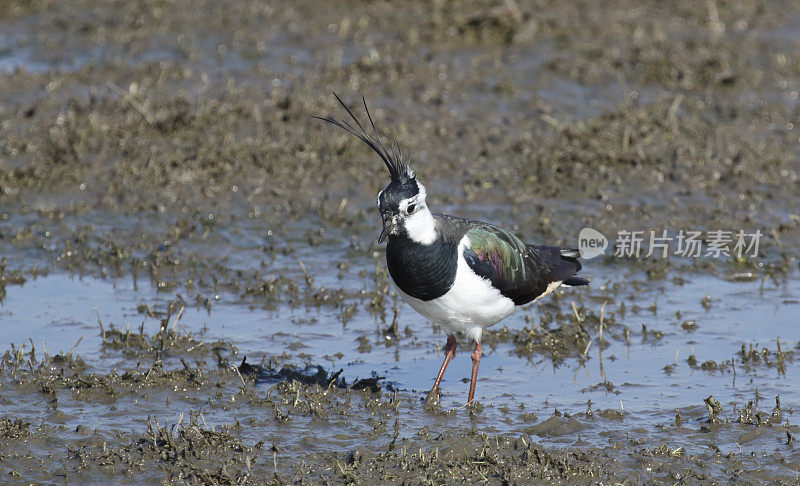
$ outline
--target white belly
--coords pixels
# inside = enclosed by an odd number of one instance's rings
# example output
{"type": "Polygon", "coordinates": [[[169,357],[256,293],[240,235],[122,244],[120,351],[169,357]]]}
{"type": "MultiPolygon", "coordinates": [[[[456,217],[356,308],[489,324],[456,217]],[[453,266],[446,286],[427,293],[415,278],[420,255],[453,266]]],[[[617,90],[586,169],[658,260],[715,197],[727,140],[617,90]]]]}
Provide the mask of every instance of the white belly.
{"type": "Polygon", "coordinates": [[[428,301],[423,301],[406,294],[395,285],[398,292],[407,303],[423,316],[441,325],[451,332],[463,332],[476,341],[480,341],[482,329],[491,326],[513,313],[515,306],[512,300],[504,296],[492,286],[490,281],[475,274],[469,266],[463,256],[463,250],[471,243],[465,235],[458,247],[458,268],[455,280],[449,291],[441,297],[428,301]]]}

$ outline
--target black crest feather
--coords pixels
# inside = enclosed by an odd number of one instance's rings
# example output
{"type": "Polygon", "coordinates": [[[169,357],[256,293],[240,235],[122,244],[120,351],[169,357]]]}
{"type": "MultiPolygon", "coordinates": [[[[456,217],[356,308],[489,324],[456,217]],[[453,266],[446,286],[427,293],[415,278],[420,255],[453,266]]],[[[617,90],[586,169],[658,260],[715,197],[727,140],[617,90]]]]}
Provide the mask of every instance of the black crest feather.
{"type": "Polygon", "coordinates": [[[345,119],[337,119],[330,115],[326,117],[313,116],[313,117],[335,125],[347,131],[362,141],[375,151],[381,158],[389,171],[392,181],[401,184],[413,179],[414,175],[407,162],[408,157],[407,153],[403,152],[395,140],[391,141],[389,151],[385,146],[371,116],[364,95],[362,101],[369,121],[375,136],[371,136],[351,110],[336,93],[333,93],[336,98],[355,123],[355,127],[345,119]]]}

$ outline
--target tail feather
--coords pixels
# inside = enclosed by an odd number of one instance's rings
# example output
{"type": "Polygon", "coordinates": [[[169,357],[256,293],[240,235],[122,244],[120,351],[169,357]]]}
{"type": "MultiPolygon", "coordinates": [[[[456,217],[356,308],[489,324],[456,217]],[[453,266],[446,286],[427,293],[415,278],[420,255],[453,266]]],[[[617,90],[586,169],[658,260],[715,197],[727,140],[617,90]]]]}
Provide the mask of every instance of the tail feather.
{"type": "Polygon", "coordinates": [[[580,251],[577,249],[573,249],[561,248],[560,251],[561,256],[571,258],[578,258],[580,255],[580,251]]]}
{"type": "Polygon", "coordinates": [[[576,269],[572,276],[562,282],[562,285],[569,286],[584,286],[589,284],[589,280],[579,277],[573,275],[581,270],[582,266],[578,259],[580,255],[579,250],[573,249],[561,249],[561,255],[562,259],[567,261],[576,266],[576,269]]]}
{"type": "Polygon", "coordinates": [[[580,254],[578,250],[570,249],[561,249],[561,258],[575,266],[575,270],[571,276],[562,282],[562,285],[567,286],[584,286],[589,284],[589,281],[583,278],[574,275],[583,268],[578,259],[580,254]]]}
{"type": "Polygon", "coordinates": [[[561,281],[564,286],[577,286],[588,285],[589,281],[574,275],[581,270],[582,266],[578,258],[580,255],[579,250],[573,249],[558,248],[551,246],[538,246],[528,245],[540,254],[549,255],[550,261],[561,261],[553,267],[550,274],[551,281],[561,281]]]}
{"type": "Polygon", "coordinates": [[[576,273],[582,269],[582,265],[579,261],[577,256],[573,256],[567,255],[562,251],[561,255],[561,259],[570,263],[575,266],[575,271],[572,273],[576,273]]]}
{"type": "Polygon", "coordinates": [[[577,277],[570,277],[570,278],[562,282],[562,285],[571,287],[574,286],[585,286],[589,284],[589,281],[583,278],[577,277]]]}

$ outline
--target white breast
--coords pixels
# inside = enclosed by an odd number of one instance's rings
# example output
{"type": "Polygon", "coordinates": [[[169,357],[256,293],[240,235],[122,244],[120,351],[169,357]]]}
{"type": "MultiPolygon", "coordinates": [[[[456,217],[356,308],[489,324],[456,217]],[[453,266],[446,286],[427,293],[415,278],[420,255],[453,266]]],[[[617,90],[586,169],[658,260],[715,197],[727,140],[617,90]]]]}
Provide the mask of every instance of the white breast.
{"type": "Polygon", "coordinates": [[[512,300],[504,296],[492,286],[490,281],[479,276],[472,271],[463,256],[464,249],[470,247],[470,239],[465,235],[458,245],[458,266],[455,280],[449,291],[441,297],[428,301],[423,301],[406,294],[396,285],[397,291],[408,304],[423,316],[441,325],[451,332],[463,332],[476,341],[480,341],[483,328],[491,326],[513,313],[515,306],[512,300]]]}

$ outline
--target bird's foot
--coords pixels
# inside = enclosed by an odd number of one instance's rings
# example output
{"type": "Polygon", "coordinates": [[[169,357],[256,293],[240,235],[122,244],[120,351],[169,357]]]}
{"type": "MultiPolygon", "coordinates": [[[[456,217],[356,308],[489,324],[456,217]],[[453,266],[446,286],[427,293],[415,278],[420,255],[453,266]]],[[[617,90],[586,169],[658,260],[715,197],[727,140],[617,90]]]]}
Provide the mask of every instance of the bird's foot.
{"type": "Polygon", "coordinates": [[[482,412],[484,407],[478,401],[474,401],[472,402],[468,402],[465,406],[466,409],[469,410],[470,414],[477,414],[482,412]]]}
{"type": "Polygon", "coordinates": [[[438,389],[432,389],[428,394],[425,399],[425,407],[434,407],[439,405],[440,397],[438,389]]]}

